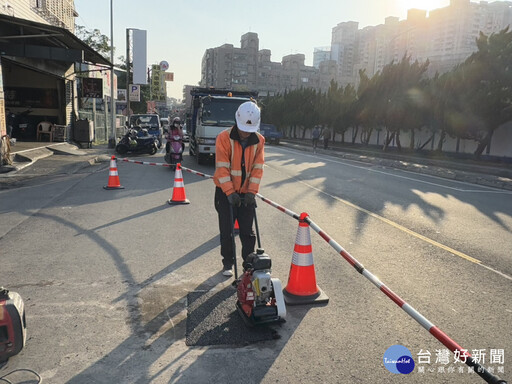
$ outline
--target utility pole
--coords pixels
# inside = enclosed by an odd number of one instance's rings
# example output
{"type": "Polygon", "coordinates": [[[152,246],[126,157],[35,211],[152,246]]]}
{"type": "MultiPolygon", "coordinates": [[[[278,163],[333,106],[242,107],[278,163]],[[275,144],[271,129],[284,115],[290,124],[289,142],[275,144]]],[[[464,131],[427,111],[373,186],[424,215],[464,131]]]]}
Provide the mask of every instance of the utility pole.
{"type": "Polygon", "coordinates": [[[110,136],[108,142],[108,148],[114,148],[116,143],[116,107],[114,91],[114,75],[115,77],[114,68],[114,52],[113,35],[114,37],[113,30],[114,30],[113,25],[113,0],[110,0],[110,4],[111,8],[110,11],[111,15],[110,26],[111,27],[110,34],[111,34],[110,43],[111,54],[110,56],[112,65],[110,79],[111,85],[111,129],[110,136]]]}
{"type": "Polygon", "coordinates": [[[151,69],[148,67],[147,71],[148,75],[147,73],[148,82],[150,90],[150,100],[151,102],[153,98],[152,91],[152,80],[150,76],[151,73],[152,75],[152,69],[151,69]]]}
{"type": "Polygon", "coordinates": [[[126,115],[129,123],[130,113],[130,60],[130,29],[126,29],[126,78],[127,100],[127,104],[126,115]]]}

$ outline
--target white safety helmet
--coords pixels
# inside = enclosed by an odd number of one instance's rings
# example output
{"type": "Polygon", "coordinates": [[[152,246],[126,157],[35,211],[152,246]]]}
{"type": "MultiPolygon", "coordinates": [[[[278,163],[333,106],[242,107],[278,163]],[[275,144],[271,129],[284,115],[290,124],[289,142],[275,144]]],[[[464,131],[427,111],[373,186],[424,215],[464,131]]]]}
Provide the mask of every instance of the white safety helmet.
{"type": "Polygon", "coordinates": [[[260,125],[260,109],[255,102],[249,101],[240,105],[235,115],[236,119],[237,126],[241,131],[248,132],[255,132],[259,129],[260,125]]]}

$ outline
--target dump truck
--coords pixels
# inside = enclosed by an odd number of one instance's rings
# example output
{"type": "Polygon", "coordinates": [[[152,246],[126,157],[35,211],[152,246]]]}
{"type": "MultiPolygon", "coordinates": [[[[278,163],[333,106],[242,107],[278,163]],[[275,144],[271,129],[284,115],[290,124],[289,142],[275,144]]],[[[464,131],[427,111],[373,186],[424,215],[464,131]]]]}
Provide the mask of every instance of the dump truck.
{"type": "Polygon", "coordinates": [[[235,123],[235,114],[239,106],[243,103],[257,97],[257,92],[247,91],[235,91],[226,89],[204,88],[192,88],[190,92],[192,99],[186,117],[186,122],[190,137],[189,146],[189,155],[196,157],[197,164],[204,164],[210,160],[215,158],[215,144],[217,135],[226,129],[232,127],[235,123]]]}

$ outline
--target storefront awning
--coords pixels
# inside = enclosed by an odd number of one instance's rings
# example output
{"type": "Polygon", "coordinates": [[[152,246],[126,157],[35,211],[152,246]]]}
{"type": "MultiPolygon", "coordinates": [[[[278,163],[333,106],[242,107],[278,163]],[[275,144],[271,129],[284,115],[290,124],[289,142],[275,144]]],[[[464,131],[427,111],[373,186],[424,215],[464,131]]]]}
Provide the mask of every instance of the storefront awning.
{"type": "Polygon", "coordinates": [[[71,63],[74,62],[86,62],[100,65],[111,66],[110,61],[106,59],[96,51],[82,41],[72,33],[66,29],[50,25],[4,15],[0,15],[0,55],[47,60],[53,60],[71,63]]]}

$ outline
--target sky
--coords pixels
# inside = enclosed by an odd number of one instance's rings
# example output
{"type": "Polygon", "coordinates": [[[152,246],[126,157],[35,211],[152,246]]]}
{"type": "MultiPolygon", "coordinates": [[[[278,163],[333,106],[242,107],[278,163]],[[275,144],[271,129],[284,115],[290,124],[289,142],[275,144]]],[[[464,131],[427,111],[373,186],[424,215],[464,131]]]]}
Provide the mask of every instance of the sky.
{"type": "Polygon", "coordinates": [[[281,62],[283,56],[299,53],[305,54],[306,65],[312,66],[314,47],[325,47],[330,45],[332,29],[340,22],[357,21],[360,28],[383,24],[386,17],[393,16],[406,19],[408,9],[415,8],[429,10],[448,6],[451,0],[261,0],[255,1],[219,0],[75,0],[75,9],[79,15],[74,21],[88,30],[98,29],[110,39],[110,9],[113,4],[115,63],[119,62],[118,57],[126,55],[126,28],[147,30],[147,66],[165,61],[169,63],[168,72],[174,72],[174,81],[167,83],[168,96],[182,100],[184,85],[197,85],[201,75],[201,61],[205,50],[228,43],[240,48],[240,37],[247,32],[256,32],[259,38],[259,49],[271,49],[271,62],[281,62]]]}

